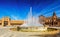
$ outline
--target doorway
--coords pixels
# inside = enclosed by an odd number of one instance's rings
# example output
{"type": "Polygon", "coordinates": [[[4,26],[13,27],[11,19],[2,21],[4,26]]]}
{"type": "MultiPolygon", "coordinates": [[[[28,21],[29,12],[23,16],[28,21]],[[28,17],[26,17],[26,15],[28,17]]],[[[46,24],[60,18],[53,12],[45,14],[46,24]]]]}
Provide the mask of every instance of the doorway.
{"type": "Polygon", "coordinates": [[[4,26],[8,25],[8,21],[4,21],[4,26]]]}

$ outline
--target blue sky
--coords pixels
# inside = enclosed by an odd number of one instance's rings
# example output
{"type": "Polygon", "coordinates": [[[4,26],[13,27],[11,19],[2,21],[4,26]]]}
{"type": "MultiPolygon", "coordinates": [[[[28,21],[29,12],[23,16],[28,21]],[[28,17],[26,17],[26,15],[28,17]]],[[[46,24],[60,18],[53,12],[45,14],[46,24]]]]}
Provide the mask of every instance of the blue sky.
{"type": "Polygon", "coordinates": [[[58,17],[60,17],[60,0],[0,0],[0,18],[5,17],[3,16],[8,16],[12,19],[18,20],[16,19],[21,20],[22,20],[26,18],[26,17],[29,12],[30,7],[32,7],[33,16],[36,16],[43,15],[47,17],[50,16],[52,16],[53,12],[55,11],[58,17]]]}

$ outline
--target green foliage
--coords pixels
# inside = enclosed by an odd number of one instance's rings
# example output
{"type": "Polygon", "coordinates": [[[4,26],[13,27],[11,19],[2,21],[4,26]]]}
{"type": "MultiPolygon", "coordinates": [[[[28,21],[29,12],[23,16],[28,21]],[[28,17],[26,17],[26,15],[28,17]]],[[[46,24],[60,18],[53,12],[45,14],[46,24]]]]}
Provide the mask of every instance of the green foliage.
{"type": "Polygon", "coordinates": [[[19,25],[18,27],[17,25],[17,31],[21,30],[20,29],[19,25]]]}
{"type": "Polygon", "coordinates": [[[54,28],[53,28],[49,28],[46,30],[51,31],[58,30],[54,28]]]}

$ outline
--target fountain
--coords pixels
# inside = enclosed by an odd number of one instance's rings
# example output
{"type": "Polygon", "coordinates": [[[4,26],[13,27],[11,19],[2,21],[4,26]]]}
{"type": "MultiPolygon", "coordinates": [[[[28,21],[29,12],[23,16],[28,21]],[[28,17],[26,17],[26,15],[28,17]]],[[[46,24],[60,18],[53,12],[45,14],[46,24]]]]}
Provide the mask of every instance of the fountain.
{"type": "Polygon", "coordinates": [[[41,30],[41,31],[47,30],[47,27],[44,27],[42,24],[39,23],[39,19],[35,17],[32,15],[32,7],[30,7],[30,12],[28,13],[28,15],[27,15],[27,19],[25,20],[23,25],[21,25],[21,27],[28,27],[28,28],[31,27],[31,30],[33,28],[33,30],[36,30],[36,26],[38,29],[37,29],[38,31],[41,30]],[[33,27],[34,27],[34,28],[33,27]]]}
{"type": "Polygon", "coordinates": [[[43,26],[43,25],[39,23],[39,19],[33,16],[32,13],[32,7],[30,7],[30,11],[27,16],[27,19],[24,20],[24,24],[21,26],[43,26]]]}

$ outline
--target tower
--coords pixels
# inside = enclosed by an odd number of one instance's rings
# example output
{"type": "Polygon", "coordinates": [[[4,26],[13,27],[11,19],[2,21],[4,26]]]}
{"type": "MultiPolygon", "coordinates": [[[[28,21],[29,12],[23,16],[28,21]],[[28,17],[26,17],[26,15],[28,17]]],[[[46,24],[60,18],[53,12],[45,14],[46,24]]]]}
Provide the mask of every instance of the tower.
{"type": "Polygon", "coordinates": [[[53,12],[53,16],[52,17],[53,21],[56,21],[57,17],[55,12],[53,12]]]}
{"type": "Polygon", "coordinates": [[[6,25],[10,26],[10,18],[9,17],[6,17],[2,18],[2,26],[8,26],[6,25]]]}
{"type": "Polygon", "coordinates": [[[52,24],[54,27],[57,23],[57,17],[55,12],[53,12],[52,20],[52,24]]]}

